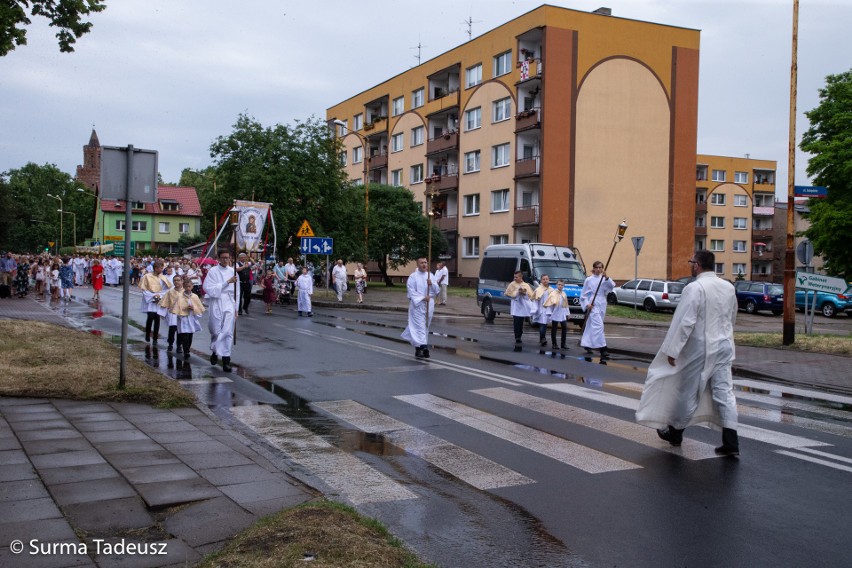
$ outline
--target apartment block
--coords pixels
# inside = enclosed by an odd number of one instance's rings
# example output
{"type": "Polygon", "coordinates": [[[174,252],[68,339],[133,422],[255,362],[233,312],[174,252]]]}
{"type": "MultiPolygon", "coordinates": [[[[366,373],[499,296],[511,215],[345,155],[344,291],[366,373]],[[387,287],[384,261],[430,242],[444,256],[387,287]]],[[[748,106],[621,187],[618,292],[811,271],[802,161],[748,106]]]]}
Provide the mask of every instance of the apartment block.
{"type": "MultiPolygon", "coordinates": [[[[732,281],[739,278],[762,281],[780,281],[782,274],[774,274],[773,259],[776,248],[783,251],[787,243],[779,240],[774,231],[776,168],[776,161],[706,155],[697,155],[694,250],[705,248],[716,254],[716,274],[732,281]]],[[[685,267],[681,272],[688,273],[685,267]]]]}
{"type": "MultiPolygon", "coordinates": [[[[477,277],[483,251],[490,244],[513,242],[544,242],[577,247],[586,263],[609,257],[618,224],[625,218],[629,226],[627,236],[645,236],[641,261],[643,273],[661,277],[681,276],[694,241],[699,31],[614,17],[605,8],[589,13],[544,5],[327,109],[328,122],[336,125],[344,148],[341,157],[352,179],[407,187],[424,205],[441,211],[437,223],[451,245],[445,259],[453,277],[464,280],[477,277]]],[[[628,240],[614,251],[608,274],[618,280],[633,276],[634,252],[628,240]]]]}

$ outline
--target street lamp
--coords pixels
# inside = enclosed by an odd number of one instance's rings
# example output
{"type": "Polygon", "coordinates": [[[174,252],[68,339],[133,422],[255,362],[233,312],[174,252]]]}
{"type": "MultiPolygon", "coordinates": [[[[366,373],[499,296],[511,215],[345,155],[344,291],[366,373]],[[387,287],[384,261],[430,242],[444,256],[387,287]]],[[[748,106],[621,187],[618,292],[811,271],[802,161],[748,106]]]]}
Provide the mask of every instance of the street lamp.
{"type": "Polygon", "coordinates": [[[359,138],[362,144],[363,152],[362,160],[363,164],[363,183],[365,190],[365,219],[364,223],[365,255],[365,261],[369,261],[368,250],[368,233],[369,195],[368,162],[369,142],[365,136],[355,131],[347,131],[346,123],[338,119],[331,121],[336,126],[341,127],[341,139],[349,134],[354,135],[359,138]]]}
{"type": "Polygon", "coordinates": [[[76,215],[74,212],[66,211],[59,209],[60,210],[56,210],[62,214],[71,214],[73,218],[74,241],[74,245],[76,248],[77,241],[76,236],[76,215]]]}
{"type": "MultiPolygon", "coordinates": [[[[57,254],[61,249],[63,245],[63,218],[60,213],[60,233],[59,248],[57,254]]],[[[60,203],[60,211],[63,209],[62,198],[51,194],[46,194],[49,198],[57,199],[60,203]]]]}
{"type": "MultiPolygon", "coordinates": [[[[102,227],[100,223],[99,214],[100,216],[100,196],[94,193],[91,193],[82,188],[77,188],[77,191],[94,198],[96,201],[95,224],[95,229],[94,234],[97,239],[98,236],[99,247],[101,246],[103,245],[103,232],[98,229],[102,227]]],[[[99,248],[99,253],[101,249],[99,248]]]]}

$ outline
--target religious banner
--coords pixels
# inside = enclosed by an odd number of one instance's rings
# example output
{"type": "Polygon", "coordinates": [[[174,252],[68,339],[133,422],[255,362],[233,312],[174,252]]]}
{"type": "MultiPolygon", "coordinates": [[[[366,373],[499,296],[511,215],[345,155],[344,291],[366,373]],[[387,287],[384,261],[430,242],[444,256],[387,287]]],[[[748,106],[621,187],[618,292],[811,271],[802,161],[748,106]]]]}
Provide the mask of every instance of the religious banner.
{"type": "Polygon", "coordinates": [[[261,251],[263,244],[263,234],[270,206],[270,204],[258,202],[236,200],[232,210],[239,213],[239,222],[236,229],[237,253],[242,252],[255,253],[261,251]]]}
{"type": "Polygon", "coordinates": [[[520,75],[520,80],[523,81],[529,79],[530,75],[530,67],[529,62],[530,61],[526,60],[521,62],[520,75]]]}

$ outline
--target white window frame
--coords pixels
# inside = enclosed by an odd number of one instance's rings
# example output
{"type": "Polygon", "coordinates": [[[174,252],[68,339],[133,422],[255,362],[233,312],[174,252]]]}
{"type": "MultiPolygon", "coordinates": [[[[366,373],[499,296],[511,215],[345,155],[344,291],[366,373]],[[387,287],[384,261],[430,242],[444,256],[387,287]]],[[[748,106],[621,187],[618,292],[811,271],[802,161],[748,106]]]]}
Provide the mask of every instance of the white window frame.
{"type": "Polygon", "coordinates": [[[747,218],[741,217],[734,217],[733,222],[733,228],[735,229],[742,230],[747,229],[747,218]]]}
{"type": "Polygon", "coordinates": [[[147,221],[143,221],[132,221],[131,231],[138,232],[147,232],[147,221]]]}
{"type": "Polygon", "coordinates": [[[398,169],[391,172],[391,185],[400,187],[403,186],[403,169],[398,169]]]}
{"type": "Polygon", "coordinates": [[[477,107],[472,109],[465,111],[465,131],[470,131],[475,130],[481,128],[481,107],[477,107]]]}
{"type": "Polygon", "coordinates": [[[404,150],[404,137],[403,133],[399,133],[391,135],[391,152],[394,153],[404,150]]]}
{"type": "Polygon", "coordinates": [[[738,275],[740,274],[745,275],[746,273],[747,267],[746,263],[732,263],[732,275],[738,275]]]}
{"type": "Polygon", "coordinates": [[[116,231],[124,231],[125,229],[125,220],[123,219],[116,219],[116,221],[115,225],[116,231]]]}
{"type": "Polygon", "coordinates": [[[512,68],[512,58],[511,56],[512,52],[511,49],[493,57],[493,77],[497,77],[508,74],[512,68]]]}
{"type": "Polygon", "coordinates": [[[716,182],[726,182],[726,170],[721,170],[713,169],[712,172],[712,176],[711,181],[716,182]]]}
{"type": "Polygon", "coordinates": [[[738,252],[742,253],[747,252],[747,241],[743,240],[734,240],[732,244],[732,252],[738,252]]]}
{"type": "Polygon", "coordinates": [[[726,194],[715,192],[711,194],[711,205],[724,206],[726,203],[726,194]]]}
{"type": "Polygon", "coordinates": [[[424,126],[417,126],[411,130],[411,142],[410,146],[415,147],[423,144],[425,139],[425,130],[424,126]]]}
{"type": "Polygon", "coordinates": [[[734,197],[734,203],[733,203],[735,207],[748,207],[748,200],[746,195],[736,194],[732,197],[734,197]]]}
{"type": "Polygon", "coordinates": [[[362,163],[363,159],[363,147],[357,146],[352,148],[352,163],[357,164],[362,163]]]}
{"type": "Polygon", "coordinates": [[[478,258],[480,254],[479,240],[479,236],[473,236],[471,237],[463,237],[463,247],[462,254],[463,258],[478,258]]]}
{"type": "Polygon", "coordinates": [[[510,211],[510,205],[509,188],[504,189],[491,191],[491,213],[501,213],[510,211]]]}
{"type": "Polygon", "coordinates": [[[470,88],[480,84],[482,81],[482,63],[477,64],[467,68],[465,74],[465,82],[466,88],[470,88]]]}
{"type": "Polygon", "coordinates": [[[424,102],[424,97],[425,91],[423,87],[412,91],[412,101],[411,108],[414,109],[422,107],[425,103],[424,102]]]}
{"type": "Polygon", "coordinates": [[[480,171],[481,163],[481,154],[480,150],[476,150],[469,152],[465,153],[464,158],[464,173],[472,173],[480,171]]]}
{"type": "Polygon", "coordinates": [[[170,231],[170,222],[158,222],[158,233],[163,234],[168,234],[170,231]]]}
{"type": "Polygon", "coordinates": [[[721,229],[725,228],[725,216],[711,216],[710,228],[721,229]]]}
{"type": "Polygon", "coordinates": [[[189,234],[190,230],[190,223],[179,223],[179,234],[189,234]]]}
{"type": "Polygon", "coordinates": [[[498,235],[490,235],[490,245],[500,245],[509,243],[509,234],[500,234],[498,235]]]}
{"type": "Polygon", "coordinates": [[[511,147],[510,143],[506,143],[492,146],[492,169],[500,168],[509,166],[511,163],[511,157],[510,153],[511,147]]]}
{"type": "Polygon", "coordinates": [[[480,194],[476,193],[476,194],[463,195],[463,216],[476,216],[480,215],[480,194]]]}
{"type": "Polygon", "coordinates": [[[710,251],[715,252],[724,252],[725,248],[724,247],[724,243],[725,243],[724,239],[710,239],[710,251]]]}
{"type": "Polygon", "coordinates": [[[748,172],[736,171],[734,173],[734,183],[741,184],[748,184],[748,172]]]}
{"type": "Polygon", "coordinates": [[[511,97],[506,97],[501,99],[497,100],[492,103],[492,123],[502,122],[508,120],[512,117],[511,108],[511,97]]]}
{"type": "Polygon", "coordinates": [[[424,171],[423,164],[415,164],[410,167],[410,176],[411,184],[423,183],[423,173],[424,171]]]}
{"type": "Polygon", "coordinates": [[[404,97],[400,96],[392,100],[392,116],[398,116],[404,112],[404,97]]]}
{"type": "Polygon", "coordinates": [[[724,263],[715,263],[714,268],[715,273],[718,275],[724,275],[724,263]]]}
{"type": "Polygon", "coordinates": [[[359,130],[363,128],[363,113],[358,113],[360,114],[356,114],[353,118],[353,129],[355,130],[359,130]]]}

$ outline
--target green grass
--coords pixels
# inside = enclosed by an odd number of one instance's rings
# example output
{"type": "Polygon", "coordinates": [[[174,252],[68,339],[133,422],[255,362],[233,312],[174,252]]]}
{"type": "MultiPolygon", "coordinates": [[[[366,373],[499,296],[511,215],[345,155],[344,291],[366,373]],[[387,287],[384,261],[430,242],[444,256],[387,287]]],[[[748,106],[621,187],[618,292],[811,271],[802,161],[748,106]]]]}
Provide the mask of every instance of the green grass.
{"type": "Polygon", "coordinates": [[[631,306],[615,305],[609,305],[607,308],[607,316],[646,321],[653,321],[670,322],[672,318],[672,312],[647,312],[641,306],[635,309],[631,306]]]}
{"type": "Polygon", "coordinates": [[[735,336],[736,345],[769,348],[836,355],[852,357],[852,336],[847,336],[816,334],[812,335],[796,334],[792,345],[783,346],[783,335],[779,333],[763,333],[737,332],[735,336]]]}

